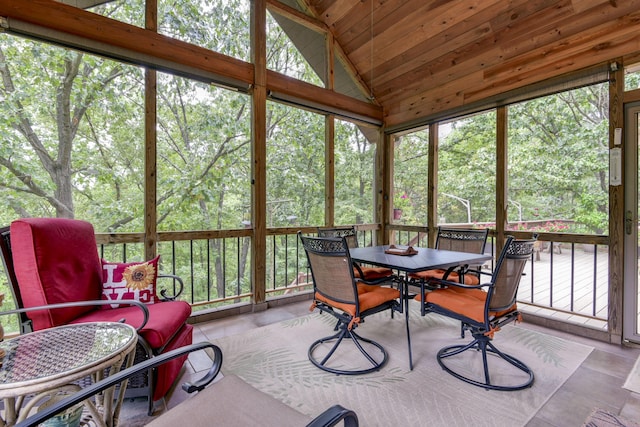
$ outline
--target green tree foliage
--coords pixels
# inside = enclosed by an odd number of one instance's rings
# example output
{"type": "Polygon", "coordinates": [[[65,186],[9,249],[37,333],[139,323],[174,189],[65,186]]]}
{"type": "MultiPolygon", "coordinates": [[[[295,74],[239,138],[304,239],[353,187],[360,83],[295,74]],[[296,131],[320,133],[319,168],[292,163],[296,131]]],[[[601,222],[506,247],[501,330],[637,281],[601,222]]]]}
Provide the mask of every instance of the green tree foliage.
{"type": "Polygon", "coordinates": [[[608,86],[603,83],[569,91],[515,105],[509,108],[509,197],[523,204],[525,218],[544,220],[552,219],[574,221],[586,231],[598,234],[606,233],[608,221],[608,86]]]}
{"type": "MultiPolygon", "coordinates": [[[[640,71],[634,71],[626,73],[625,78],[625,90],[629,91],[631,90],[640,89],[640,71]]],[[[637,70],[639,64],[635,64],[634,70],[637,70]]]]}
{"type": "Polygon", "coordinates": [[[428,162],[429,132],[425,129],[397,138],[394,147],[394,173],[393,177],[394,185],[394,201],[393,208],[402,210],[401,217],[395,221],[410,224],[426,224],[428,209],[428,162]]]}
{"type": "Polygon", "coordinates": [[[284,105],[270,102],[268,106],[267,125],[267,227],[280,227],[298,224],[311,225],[322,225],[324,221],[324,178],[325,174],[324,159],[324,116],[284,105]]]}
{"type": "Polygon", "coordinates": [[[145,0],[111,0],[89,9],[91,12],[139,27],[144,27],[145,23],[145,0]]]}
{"type": "Polygon", "coordinates": [[[158,88],[158,186],[158,226],[163,231],[237,228],[241,225],[237,213],[250,204],[250,101],[248,96],[213,87],[191,80],[160,74],[158,88]]]}
{"type": "MultiPolygon", "coordinates": [[[[508,125],[508,178],[509,222],[519,222],[520,205],[523,221],[542,221],[557,220],[575,224],[568,231],[574,231],[601,234],[607,232],[608,216],[608,94],[606,83],[573,90],[509,106],[508,125]]],[[[469,201],[472,223],[491,223],[495,221],[495,206],[496,122],[494,110],[439,125],[438,170],[438,223],[464,223],[468,222],[465,202],[469,201]]],[[[426,180],[415,179],[416,175],[426,177],[427,131],[422,130],[400,138],[395,148],[394,175],[394,187],[396,195],[406,195],[410,203],[403,209],[402,223],[426,224],[427,193],[426,180]]]]}
{"type": "Polygon", "coordinates": [[[471,222],[495,222],[495,214],[496,116],[494,111],[487,112],[464,118],[439,126],[438,188],[439,192],[438,207],[439,221],[451,223],[468,223],[468,211],[462,202],[451,196],[470,201],[471,222]]]}
{"type": "Polygon", "coordinates": [[[194,0],[177,2],[173,0],[158,0],[159,32],[171,37],[249,62],[250,58],[250,0],[194,0]]]}
{"type": "Polygon", "coordinates": [[[326,64],[324,57],[324,34],[317,33],[281,15],[267,13],[267,38],[266,42],[267,54],[267,68],[297,79],[319,86],[324,86],[321,77],[325,74],[326,64]],[[288,34],[292,34],[297,39],[300,51],[288,34]],[[311,59],[315,62],[311,65],[307,59],[311,59]]]}
{"type": "Polygon", "coordinates": [[[4,136],[1,155],[0,186],[13,212],[6,212],[5,222],[18,216],[43,216],[74,217],[79,213],[92,219],[99,230],[119,228],[132,223],[142,198],[135,201],[135,189],[141,189],[142,160],[132,155],[131,141],[141,140],[142,123],[130,118],[138,116],[141,103],[140,71],[132,67],[73,51],[2,35],[0,39],[0,73],[3,77],[0,92],[3,108],[0,130],[4,136]]]}
{"type": "MultiPolygon", "coordinates": [[[[0,125],[4,138],[0,154],[0,189],[13,210],[1,213],[5,224],[19,216],[50,216],[83,218],[93,223],[97,231],[142,231],[144,212],[144,79],[142,70],[105,59],[32,41],[2,35],[0,39],[0,97],[4,106],[0,125]]],[[[175,230],[236,228],[240,225],[239,214],[250,206],[250,110],[248,96],[206,86],[190,80],[170,77],[160,74],[158,104],[158,225],[160,230],[175,230]]],[[[182,35],[187,41],[208,40],[206,46],[232,53],[247,55],[247,35],[243,43],[238,34],[248,34],[248,14],[230,14],[233,8],[241,4],[247,10],[249,2],[227,2],[206,2],[206,17],[211,20],[197,32],[189,23],[177,24],[169,18],[197,13],[197,3],[181,4],[176,8],[161,1],[161,20],[173,31],[172,36],[182,35]],[[209,41],[214,17],[216,26],[225,29],[215,34],[223,39],[209,41]]],[[[196,252],[197,260],[188,260],[190,248],[178,245],[175,257],[187,262],[182,272],[179,262],[176,272],[189,274],[190,263],[199,262],[203,267],[193,281],[206,279],[209,262],[215,267],[215,296],[226,294],[226,279],[235,295],[241,280],[247,292],[250,285],[246,273],[248,240],[234,253],[243,253],[238,265],[223,266],[223,241],[212,241],[196,252]],[[226,275],[225,268],[242,273],[226,275]]],[[[128,22],[128,15],[141,15],[143,1],[111,2],[93,11],[128,22]]],[[[141,249],[129,246],[128,257],[142,257],[141,249]]],[[[167,251],[166,261],[171,262],[174,253],[167,251]]],[[[107,256],[124,256],[110,251],[107,256]]],[[[188,295],[197,301],[201,296],[188,295]]]]}
{"type": "MultiPolygon", "coordinates": [[[[336,120],[335,133],[335,225],[344,225],[368,223],[373,223],[374,207],[373,203],[374,197],[373,191],[375,158],[377,143],[371,143],[361,128],[352,123],[336,120]]],[[[373,130],[373,134],[377,135],[377,131],[373,130]]]]}
{"type": "MultiPolygon", "coordinates": [[[[163,74],[158,75],[158,134],[157,138],[158,180],[158,229],[164,231],[240,228],[242,212],[248,209],[251,198],[250,179],[251,175],[250,150],[250,101],[248,96],[213,87],[191,80],[163,74]]],[[[248,240],[243,241],[243,248],[236,247],[235,253],[242,253],[242,257],[228,266],[235,271],[241,271],[242,275],[227,274],[223,260],[226,249],[224,240],[218,239],[198,243],[193,250],[185,243],[180,244],[182,256],[188,253],[195,257],[190,263],[182,263],[182,269],[176,271],[180,276],[194,274],[194,281],[198,283],[197,290],[208,290],[210,279],[215,285],[213,295],[234,294],[238,285],[246,292],[251,284],[245,274],[247,267],[248,240]],[[192,262],[201,267],[194,273],[190,270],[192,262]]],[[[202,294],[194,296],[197,301],[210,299],[202,294]]]]}

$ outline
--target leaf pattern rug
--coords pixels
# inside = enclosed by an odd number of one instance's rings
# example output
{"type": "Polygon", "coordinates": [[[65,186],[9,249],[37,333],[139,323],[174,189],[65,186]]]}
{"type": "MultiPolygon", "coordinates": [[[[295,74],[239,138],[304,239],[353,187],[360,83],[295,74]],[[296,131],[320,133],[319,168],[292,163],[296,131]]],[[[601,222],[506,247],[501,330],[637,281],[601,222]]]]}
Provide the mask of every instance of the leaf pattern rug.
{"type": "MultiPolygon", "coordinates": [[[[437,363],[436,354],[440,348],[470,340],[469,333],[464,340],[460,336],[460,322],[434,314],[421,317],[416,304],[410,309],[410,324],[414,369],[409,371],[406,331],[403,314],[380,313],[369,317],[357,328],[357,332],[382,344],[389,354],[389,361],[380,371],[358,376],[339,376],[322,371],[311,364],[307,357],[308,348],[315,339],[332,334],[335,321],[332,316],[315,312],[309,315],[251,330],[239,335],[225,337],[215,341],[222,349],[224,356],[222,373],[238,375],[253,386],[313,418],[331,405],[338,404],[355,411],[363,427],[400,425],[409,426],[524,426],[586,358],[594,348],[508,324],[495,334],[494,343],[499,349],[518,358],[534,370],[535,378],[532,388],[513,392],[490,391],[464,383],[443,371],[437,363]]],[[[520,375],[507,365],[499,365],[492,368],[494,382],[520,375]]],[[[468,351],[470,359],[461,361],[460,369],[481,370],[475,359],[478,352],[468,351]]],[[[338,363],[356,363],[350,360],[356,353],[348,344],[338,363]]]]}

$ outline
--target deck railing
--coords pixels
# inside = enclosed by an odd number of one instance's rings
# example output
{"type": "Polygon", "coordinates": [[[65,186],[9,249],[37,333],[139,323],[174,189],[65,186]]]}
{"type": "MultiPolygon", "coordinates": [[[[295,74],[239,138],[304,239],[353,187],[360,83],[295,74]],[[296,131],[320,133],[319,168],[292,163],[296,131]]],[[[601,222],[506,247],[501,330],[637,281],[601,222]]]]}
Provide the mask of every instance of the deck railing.
{"type": "MultiPolygon", "coordinates": [[[[251,229],[237,230],[170,232],[159,232],[157,250],[160,256],[159,273],[179,276],[185,284],[181,298],[191,304],[195,311],[221,307],[232,304],[250,302],[253,293],[251,275],[251,229]]],[[[126,262],[141,260],[143,256],[142,242],[135,241],[136,234],[124,235],[97,233],[100,254],[104,259],[107,255],[110,260],[126,262]]],[[[166,281],[161,281],[157,286],[166,286],[166,281]]],[[[170,293],[176,289],[169,289],[170,293]]]]}
{"type": "MultiPolygon", "coordinates": [[[[267,294],[271,296],[278,296],[303,291],[310,291],[312,287],[312,280],[303,247],[297,235],[297,230],[291,235],[292,229],[273,229],[268,231],[267,268],[267,294]]],[[[373,224],[357,226],[357,238],[360,246],[370,246],[375,243],[375,232],[378,226],[373,224]]],[[[316,229],[307,228],[301,231],[310,234],[315,234],[316,229]]]]}
{"type": "MultiPolygon", "coordinates": [[[[520,284],[517,300],[532,307],[547,309],[582,317],[606,321],[608,316],[609,265],[608,261],[608,236],[537,232],[539,242],[520,284]]],[[[409,244],[417,246],[427,246],[428,234],[423,227],[399,226],[393,231],[392,240],[400,244],[409,244]]],[[[495,256],[494,233],[490,233],[485,252],[495,256]]],[[[530,238],[532,232],[508,231],[517,238],[530,238]]],[[[493,265],[487,264],[487,268],[493,270],[493,265]]]]}
{"type": "MultiPolygon", "coordinates": [[[[532,259],[520,286],[518,300],[529,305],[606,321],[608,310],[608,238],[604,236],[540,233],[539,238],[541,244],[532,259]]],[[[158,252],[161,256],[159,273],[170,273],[182,278],[185,288],[181,298],[193,305],[194,312],[241,303],[250,303],[253,294],[251,275],[251,230],[226,230],[199,232],[159,232],[158,252]]],[[[297,228],[267,230],[266,300],[313,290],[305,254],[297,235],[297,228]]],[[[142,233],[124,234],[97,234],[101,258],[116,262],[142,260],[144,251],[142,233]]],[[[395,243],[427,246],[428,235],[424,227],[402,227],[393,231],[391,237],[395,243]]],[[[358,239],[360,247],[376,244],[376,224],[358,226],[358,239]]],[[[490,235],[486,252],[495,255],[494,237],[490,235]]],[[[530,233],[512,232],[517,237],[529,237],[530,233]]],[[[313,234],[316,228],[306,227],[303,232],[313,234]]],[[[3,307],[12,307],[14,303],[8,298],[3,307]]],[[[160,281],[159,286],[176,285],[170,282],[160,281]]],[[[494,267],[491,261],[485,266],[489,271],[494,267]]]]}
{"type": "MultiPolygon", "coordinates": [[[[161,273],[168,273],[180,276],[186,285],[181,298],[190,303],[196,311],[238,303],[249,302],[253,294],[250,265],[251,230],[231,230],[233,231],[187,232],[159,232],[158,252],[161,256],[159,269],[161,273]]],[[[312,288],[310,272],[307,267],[306,256],[297,235],[298,230],[313,234],[317,228],[306,227],[302,228],[267,229],[266,260],[266,291],[267,299],[300,292],[309,292],[312,288]]],[[[101,256],[111,261],[120,261],[127,262],[142,259],[143,249],[139,234],[120,235],[110,234],[98,234],[97,238],[101,256]]],[[[361,245],[371,245],[375,240],[375,231],[379,226],[372,224],[358,226],[358,239],[361,245]]]]}

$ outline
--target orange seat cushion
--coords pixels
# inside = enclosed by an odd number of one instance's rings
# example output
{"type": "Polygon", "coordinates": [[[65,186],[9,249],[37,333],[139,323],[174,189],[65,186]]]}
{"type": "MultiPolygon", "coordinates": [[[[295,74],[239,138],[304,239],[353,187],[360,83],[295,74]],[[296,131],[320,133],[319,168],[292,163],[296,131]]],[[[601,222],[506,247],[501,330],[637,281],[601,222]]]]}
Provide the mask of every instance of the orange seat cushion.
{"type": "MultiPolygon", "coordinates": [[[[400,293],[399,290],[387,287],[367,285],[358,285],[358,296],[360,308],[360,312],[376,307],[386,302],[391,301],[400,297],[400,293]]],[[[341,310],[349,314],[353,317],[356,317],[356,308],[355,304],[342,303],[326,297],[317,292],[315,294],[315,299],[323,302],[333,307],[341,310]]]]}
{"type": "MultiPolygon", "coordinates": [[[[451,288],[439,289],[425,293],[426,302],[437,305],[445,309],[459,314],[480,323],[484,323],[484,311],[487,293],[479,289],[466,289],[450,287],[451,288]]],[[[498,312],[488,312],[491,318],[502,316],[517,309],[517,305],[515,304],[508,309],[498,312]]],[[[421,301],[421,296],[417,295],[414,299],[421,301]]]]}
{"type": "Polygon", "coordinates": [[[357,283],[357,287],[358,295],[365,294],[363,293],[371,292],[380,287],[379,285],[369,285],[362,283],[357,283]]]}
{"type": "MultiPolygon", "coordinates": [[[[442,269],[434,269],[410,274],[409,277],[414,279],[427,281],[430,279],[443,279],[446,272],[446,270],[442,269]]],[[[479,278],[474,274],[464,274],[464,284],[474,286],[479,284],[479,278]]],[[[452,271],[447,277],[446,281],[447,280],[460,283],[460,278],[458,273],[452,271]]]]}

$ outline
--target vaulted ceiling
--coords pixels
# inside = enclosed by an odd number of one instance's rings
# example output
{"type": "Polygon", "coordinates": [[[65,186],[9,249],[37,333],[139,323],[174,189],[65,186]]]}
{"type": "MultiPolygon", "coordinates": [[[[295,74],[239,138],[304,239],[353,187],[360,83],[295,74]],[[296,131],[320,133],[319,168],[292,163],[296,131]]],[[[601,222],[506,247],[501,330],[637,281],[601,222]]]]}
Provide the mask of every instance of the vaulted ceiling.
{"type": "Polygon", "coordinates": [[[540,81],[640,52],[640,1],[629,0],[316,0],[305,0],[311,12],[326,25],[380,105],[384,108],[386,125],[392,126],[415,121],[540,81]]]}

